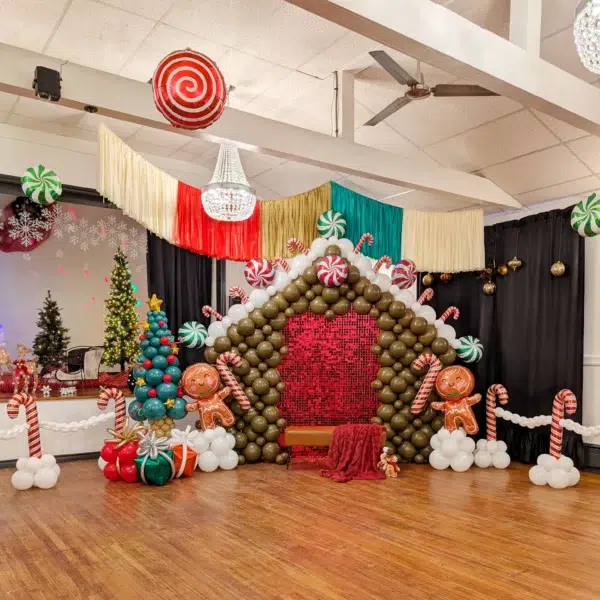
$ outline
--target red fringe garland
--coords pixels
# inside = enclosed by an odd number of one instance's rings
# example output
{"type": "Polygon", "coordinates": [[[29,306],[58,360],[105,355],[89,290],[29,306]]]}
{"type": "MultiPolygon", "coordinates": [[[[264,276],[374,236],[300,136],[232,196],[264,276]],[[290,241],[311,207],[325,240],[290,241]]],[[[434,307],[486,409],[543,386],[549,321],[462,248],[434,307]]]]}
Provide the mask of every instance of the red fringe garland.
{"type": "Polygon", "coordinates": [[[260,202],[257,201],[253,215],[247,220],[239,222],[227,222],[214,220],[207,215],[202,205],[200,189],[190,186],[180,181],[178,185],[176,218],[174,223],[173,240],[174,244],[196,253],[222,259],[244,261],[261,256],[260,229],[260,202]]]}

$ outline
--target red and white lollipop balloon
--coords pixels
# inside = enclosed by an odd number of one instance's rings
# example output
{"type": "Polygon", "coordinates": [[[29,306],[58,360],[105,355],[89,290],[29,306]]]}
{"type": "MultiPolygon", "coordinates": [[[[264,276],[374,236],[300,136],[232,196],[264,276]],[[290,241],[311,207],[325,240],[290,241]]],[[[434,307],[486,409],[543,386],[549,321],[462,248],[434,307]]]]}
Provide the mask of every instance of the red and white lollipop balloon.
{"type": "Polygon", "coordinates": [[[316,270],[318,278],[321,284],[330,287],[337,287],[343,284],[349,276],[349,267],[345,260],[339,256],[335,255],[330,255],[323,258],[318,262],[316,270]]]}
{"type": "Polygon", "coordinates": [[[274,283],[277,274],[274,266],[268,259],[252,259],[245,264],[244,275],[248,284],[256,288],[266,288],[274,283]]]}
{"type": "Polygon", "coordinates": [[[403,259],[395,265],[392,271],[392,284],[397,286],[400,289],[407,289],[413,286],[416,280],[416,265],[411,259],[403,259]]]}
{"type": "Polygon", "coordinates": [[[152,80],[154,99],[157,108],[174,127],[192,130],[207,128],[221,116],[225,106],[227,95],[227,90],[224,78],[216,63],[206,56],[190,49],[171,52],[159,62],[152,80]]]}

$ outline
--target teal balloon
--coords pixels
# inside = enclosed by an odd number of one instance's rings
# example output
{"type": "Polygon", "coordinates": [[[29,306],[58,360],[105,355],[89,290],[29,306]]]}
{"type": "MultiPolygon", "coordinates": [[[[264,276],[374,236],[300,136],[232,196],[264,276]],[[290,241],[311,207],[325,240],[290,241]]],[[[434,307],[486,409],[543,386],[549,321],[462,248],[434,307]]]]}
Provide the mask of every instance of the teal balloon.
{"type": "Polygon", "coordinates": [[[153,338],[154,338],[154,333],[151,331],[146,331],[145,334],[147,339],[150,340],[153,338]]]}
{"type": "Polygon", "coordinates": [[[161,370],[156,368],[152,368],[146,372],[145,379],[148,384],[153,387],[158,385],[162,382],[162,378],[165,373],[161,370]]]}
{"type": "Polygon", "coordinates": [[[165,374],[171,375],[173,383],[177,383],[180,381],[182,374],[181,370],[178,367],[171,365],[165,369],[165,374]]]}
{"type": "Polygon", "coordinates": [[[157,314],[161,317],[166,321],[166,315],[165,311],[161,310],[160,312],[159,310],[157,314]]]}
{"type": "Polygon", "coordinates": [[[144,340],[140,343],[140,347],[143,349],[144,349],[148,347],[150,343],[149,340],[144,340]]]}
{"type": "Polygon", "coordinates": [[[148,397],[148,390],[150,389],[148,385],[140,386],[136,385],[134,389],[134,395],[138,400],[145,401],[148,397]]]}
{"type": "Polygon", "coordinates": [[[167,416],[172,418],[176,420],[184,418],[187,414],[185,409],[187,402],[182,398],[175,398],[175,403],[172,408],[167,409],[167,416]]]}
{"type": "Polygon", "coordinates": [[[159,329],[160,329],[158,324],[155,322],[151,322],[150,325],[150,331],[155,332],[159,329]]]}
{"type": "Polygon", "coordinates": [[[158,353],[157,348],[152,346],[148,346],[148,347],[144,349],[144,356],[149,359],[153,359],[158,353]]]}
{"type": "Polygon", "coordinates": [[[179,360],[176,356],[174,360],[171,364],[170,362],[170,366],[179,366],[179,360]]]}
{"type": "Polygon", "coordinates": [[[134,378],[135,379],[139,378],[140,377],[144,377],[146,373],[146,369],[143,367],[136,367],[133,372],[134,378]]]}
{"type": "Polygon", "coordinates": [[[175,398],[177,390],[177,386],[172,383],[160,383],[156,389],[157,390],[157,394],[160,399],[165,401],[170,398],[175,398]]]}
{"type": "Polygon", "coordinates": [[[170,333],[167,329],[161,328],[160,328],[155,331],[155,336],[158,337],[166,336],[169,332],[170,333]]]}
{"type": "Polygon", "coordinates": [[[152,366],[157,369],[160,369],[165,370],[168,365],[167,358],[161,355],[156,355],[152,360],[152,366]]]}
{"type": "Polygon", "coordinates": [[[139,354],[136,360],[137,363],[143,363],[145,359],[144,355],[143,354],[139,354]]]}
{"type": "Polygon", "coordinates": [[[160,399],[156,398],[150,398],[144,403],[142,411],[145,415],[147,419],[152,420],[160,419],[166,417],[166,408],[164,404],[160,399]]]}
{"type": "Polygon", "coordinates": [[[172,353],[171,347],[169,346],[161,345],[158,349],[158,353],[161,355],[166,357],[172,353]]]}
{"type": "Polygon", "coordinates": [[[146,417],[145,417],[143,412],[144,404],[134,399],[129,405],[128,409],[128,413],[131,418],[136,421],[144,421],[146,417]]]}
{"type": "Polygon", "coordinates": [[[156,348],[157,348],[161,345],[160,342],[160,338],[156,336],[150,340],[151,347],[152,346],[156,348]]]}
{"type": "Polygon", "coordinates": [[[148,313],[147,318],[147,320],[149,323],[154,322],[156,321],[156,317],[151,313],[148,313]]]}

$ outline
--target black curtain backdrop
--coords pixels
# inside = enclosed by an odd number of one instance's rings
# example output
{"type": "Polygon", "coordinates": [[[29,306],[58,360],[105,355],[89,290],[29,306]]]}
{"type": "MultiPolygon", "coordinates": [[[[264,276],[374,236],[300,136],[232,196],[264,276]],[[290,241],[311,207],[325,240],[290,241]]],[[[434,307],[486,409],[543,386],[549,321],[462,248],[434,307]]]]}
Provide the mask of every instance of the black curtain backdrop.
{"type": "MultiPolygon", "coordinates": [[[[162,306],[169,320],[169,327],[176,338],[178,329],[184,322],[194,320],[208,326],[209,322],[201,313],[202,306],[211,304],[212,282],[212,258],[199,255],[173,245],[149,232],[148,233],[148,251],[147,258],[148,292],[150,296],[154,293],[165,302],[162,306]]],[[[180,346],[180,365],[182,369],[191,364],[204,361],[203,349],[191,349],[180,346]]]]}
{"type": "MultiPolygon", "coordinates": [[[[457,337],[470,334],[479,338],[484,346],[484,356],[480,362],[469,366],[476,375],[476,391],[482,394],[483,400],[474,407],[480,429],[480,436],[485,435],[485,393],[490,384],[501,383],[506,386],[510,400],[504,408],[527,417],[550,413],[554,396],[562,388],[571,388],[578,400],[578,409],[574,419],[581,423],[582,407],[584,301],[584,239],[570,228],[570,209],[556,210],[485,228],[486,263],[506,264],[516,254],[523,262],[522,268],[503,277],[495,274],[496,295],[486,296],[482,290],[483,282],[476,273],[457,274],[445,285],[437,276],[434,285],[435,295],[431,304],[439,314],[453,304],[461,310],[460,320],[448,322],[457,330],[457,337]],[[559,259],[568,267],[565,275],[556,279],[550,272],[551,265],[559,259]]],[[[523,462],[533,463],[539,454],[549,452],[549,427],[527,429],[498,418],[498,438],[506,442],[511,456],[523,462]]],[[[583,445],[581,437],[564,430],[563,454],[571,457],[577,465],[583,465],[583,445]]]]}

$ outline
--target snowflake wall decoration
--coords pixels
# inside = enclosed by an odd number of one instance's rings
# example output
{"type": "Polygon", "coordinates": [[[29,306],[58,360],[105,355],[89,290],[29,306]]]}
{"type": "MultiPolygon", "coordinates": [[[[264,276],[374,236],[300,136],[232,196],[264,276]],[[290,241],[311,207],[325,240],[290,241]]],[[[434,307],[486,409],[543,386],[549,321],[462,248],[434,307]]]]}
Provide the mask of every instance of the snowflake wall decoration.
{"type": "Polygon", "coordinates": [[[81,218],[76,221],[71,223],[66,227],[69,234],[69,240],[72,245],[78,246],[80,250],[87,252],[90,248],[98,245],[101,237],[97,228],[90,225],[87,219],[81,218]]]}
{"type": "Polygon", "coordinates": [[[45,219],[35,219],[27,210],[23,210],[16,215],[9,217],[8,223],[11,227],[8,234],[11,239],[19,240],[23,247],[27,247],[32,246],[37,241],[41,241],[43,237],[43,232],[49,230],[51,226],[45,219]]]}
{"type": "Polygon", "coordinates": [[[72,224],[73,220],[70,213],[66,210],[64,210],[60,204],[56,203],[49,208],[44,208],[42,211],[42,215],[49,225],[48,228],[52,228],[52,237],[59,239],[63,239],[67,234],[69,225],[72,224]]]}

